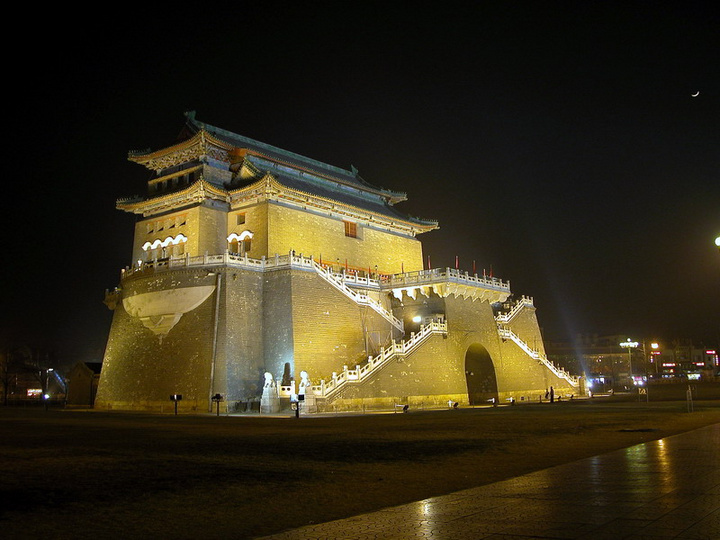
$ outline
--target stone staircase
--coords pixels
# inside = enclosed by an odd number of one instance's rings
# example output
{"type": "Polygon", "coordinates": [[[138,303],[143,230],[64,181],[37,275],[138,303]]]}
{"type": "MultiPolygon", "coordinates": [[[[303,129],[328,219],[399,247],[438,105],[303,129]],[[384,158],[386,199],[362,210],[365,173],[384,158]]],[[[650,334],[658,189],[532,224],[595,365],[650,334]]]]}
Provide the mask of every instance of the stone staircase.
{"type": "Polygon", "coordinates": [[[567,381],[572,387],[576,388],[580,386],[580,382],[578,378],[571,375],[563,369],[556,366],[543,354],[533,349],[513,332],[505,326],[498,324],[498,331],[501,338],[511,340],[515,343],[527,354],[533,359],[538,361],[544,365],[558,377],[567,381]]]}
{"type": "Polygon", "coordinates": [[[434,334],[447,334],[447,322],[432,322],[421,327],[420,332],[412,333],[409,339],[397,343],[394,339],[389,346],[382,348],[377,356],[369,356],[365,365],[357,365],[355,369],[349,369],[346,365],[341,373],[332,373],[332,378],[328,381],[323,380],[317,385],[313,385],[313,391],[316,397],[330,399],[337,395],[338,391],[350,384],[359,384],[372,376],[390,361],[410,355],[434,334]]]}
{"type": "Polygon", "coordinates": [[[347,285],[341,275],[334,274],[332,271],[313,261],[313,266],[317,274],[339,291],[359,305],[368,306],[389,322],[399,330],[404,333],[404,322],[396,317],[379,303],[366,294],[355,290],[347,285]]]}
{"type": "Polygon", "coordinates": [[[505,313],[501,313],[495,316],[495,318],[498,323],[507,324],[512,320],[526,307],[534,307],[534,302],[532,297],[523,296],[514,303],[509,311],[505,313]]]}

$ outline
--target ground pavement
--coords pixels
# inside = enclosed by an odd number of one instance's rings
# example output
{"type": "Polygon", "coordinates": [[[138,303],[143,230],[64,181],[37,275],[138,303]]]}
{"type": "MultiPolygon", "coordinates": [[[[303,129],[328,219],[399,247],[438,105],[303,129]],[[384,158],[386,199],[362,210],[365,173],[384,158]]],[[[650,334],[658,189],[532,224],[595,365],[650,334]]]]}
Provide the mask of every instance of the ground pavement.
{"type": "Polygon", "coordinates": [[[266,537],[262,540],[340,540],[441,539],[462,540],[547,538],[576,539],[720,539],[720,423],[711,426],[529,474],[516,478],[349,518],[305,527],[266,537]]]}

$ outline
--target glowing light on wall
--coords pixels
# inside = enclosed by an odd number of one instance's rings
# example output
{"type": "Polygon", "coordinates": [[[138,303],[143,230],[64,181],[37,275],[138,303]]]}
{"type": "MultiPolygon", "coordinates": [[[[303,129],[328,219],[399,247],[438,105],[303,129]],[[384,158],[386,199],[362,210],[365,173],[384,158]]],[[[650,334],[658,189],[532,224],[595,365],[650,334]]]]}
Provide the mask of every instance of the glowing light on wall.
{"type": "Polygon", "coordinates": [[[239,234],[239,235],[235,233],[230,234],[227,238],[227,240],[229,243],[235,240],[239,242],[244,240],[247,239],[252,239],[254,234],[250,231],[244,231],[239,234]]]}
{"type": "Polygon", "coordinates": [[[179,234],[175,237],[168,237],[164,240],[155,240],[153,243],[147,242],[141,248],[146,251],[150,249],[164,248],[170,245],[176,245],[182,243],[187,242],[187,238],[183,234],[179,234]]]}

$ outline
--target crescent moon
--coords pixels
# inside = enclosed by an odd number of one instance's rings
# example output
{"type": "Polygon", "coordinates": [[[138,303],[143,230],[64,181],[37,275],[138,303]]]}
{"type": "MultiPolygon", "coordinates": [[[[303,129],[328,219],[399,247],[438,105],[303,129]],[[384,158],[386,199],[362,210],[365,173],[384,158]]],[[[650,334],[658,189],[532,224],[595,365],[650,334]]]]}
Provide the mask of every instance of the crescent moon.
{"type": "Polygon", "coordinates": [[[691,94],[691,97],[698,97],[700,93],[698,90],[695,94],[691,94]]]}

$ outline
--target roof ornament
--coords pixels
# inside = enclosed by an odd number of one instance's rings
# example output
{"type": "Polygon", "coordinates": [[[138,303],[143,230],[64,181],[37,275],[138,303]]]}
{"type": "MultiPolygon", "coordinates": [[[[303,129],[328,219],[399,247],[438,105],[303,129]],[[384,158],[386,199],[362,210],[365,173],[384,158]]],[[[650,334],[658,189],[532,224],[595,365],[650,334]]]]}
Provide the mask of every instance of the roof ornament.
{"type": "Polygon", "coordinates": [[[359,170],[353,165],[351,165],[351,171],[353,175],[353,176],[357,177],[359,174],[359,170]]]}

